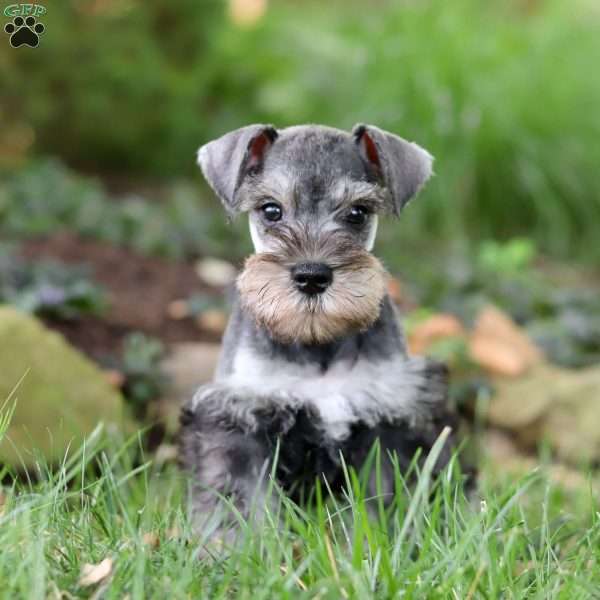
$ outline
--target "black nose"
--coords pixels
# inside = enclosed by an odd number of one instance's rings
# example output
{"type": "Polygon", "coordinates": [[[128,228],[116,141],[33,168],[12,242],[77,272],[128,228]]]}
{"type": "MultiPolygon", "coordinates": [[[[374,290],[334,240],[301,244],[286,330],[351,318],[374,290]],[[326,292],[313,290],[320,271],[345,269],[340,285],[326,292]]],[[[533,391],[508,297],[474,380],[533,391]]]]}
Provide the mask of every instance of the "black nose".
{"type": "Polygon", "coordinates": [[[296,285],[297,289],[304,293],[311,295],[323,293],[331,283],[333,278],[333,272],[331,268],[325,264],[319,263],[302,263],[294,266],[291,271],[292,278],[296,285]]]}

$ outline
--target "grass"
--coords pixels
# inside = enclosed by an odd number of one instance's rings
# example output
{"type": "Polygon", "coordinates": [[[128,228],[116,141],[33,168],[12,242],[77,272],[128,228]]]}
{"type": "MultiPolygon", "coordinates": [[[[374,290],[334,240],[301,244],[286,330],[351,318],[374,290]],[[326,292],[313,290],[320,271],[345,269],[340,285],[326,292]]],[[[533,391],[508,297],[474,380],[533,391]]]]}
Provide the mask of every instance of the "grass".
{"type": "Polygon", "coordinates": [[[185,512],[185,483],[174,464],[160,465],[144,454],[137,437],[121,442],[98,428],[80,450],[73,452],[54,472],[40,466],[37,483],[20,481],[4,489],[0,511],[0,598],[279,598],[563,598],[592,598],[600,584],[598,558],[600,523],[595,502],[586,488],[569,494],[549,482],[541,471],[516,481],[483,478],[481,509],[471,506],[458,490],[455,468],[447,471],[432,490],[429,473],[439,446],[433,450],[412,493],[397,493],[392,512],[386,515],[378,498],[365,498],[360,478],[348,473],[346,494],[335,502],[318,499],[314,508],[305,510],[284,499],[274,490],[278,508],[260,526],[242,522],[239,541],[226,557],[198,558],[199,537],[193,534],[185,512]],[[87,565],[108,564],[108,576],[88,586],[80,577],[87,565]]]}

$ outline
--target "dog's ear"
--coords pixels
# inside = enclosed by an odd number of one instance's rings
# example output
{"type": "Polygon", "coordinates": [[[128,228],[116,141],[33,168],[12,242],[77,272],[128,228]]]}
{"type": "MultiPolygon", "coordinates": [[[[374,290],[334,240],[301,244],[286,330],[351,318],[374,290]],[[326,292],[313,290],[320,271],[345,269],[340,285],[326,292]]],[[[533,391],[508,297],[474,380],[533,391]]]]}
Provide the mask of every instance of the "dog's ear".
{"type": "Polygon", "coordinates": [[[236,198],[236,193],[246,175],[260,170],[263,164],[266,153],[279,135],[273,126],[256,124],[232,131],[219,138],[204,145],[198,150],[198,162],[206,179],[229,213],[233,214],[237,211],[239,204],[236,198]]]}
{"type": "Polygon", "coordinates": [[[373,168],[390,192],[393,204],[392,210],[396,214],[415,196],[432,174],[433,157],[425,150],[417,145],[371,125],[358,124],[353,127],[352,133],[362,158],[373,168]]]}

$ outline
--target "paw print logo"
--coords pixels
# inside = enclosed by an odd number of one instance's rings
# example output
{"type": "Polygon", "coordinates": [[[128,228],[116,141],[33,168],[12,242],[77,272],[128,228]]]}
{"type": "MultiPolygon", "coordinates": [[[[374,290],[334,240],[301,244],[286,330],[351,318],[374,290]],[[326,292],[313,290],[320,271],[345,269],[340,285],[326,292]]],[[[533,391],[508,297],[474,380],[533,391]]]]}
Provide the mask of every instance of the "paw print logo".
{"type": "Polygon", "coordinates": [[[39,36],[44,33],[45,28],[43,24],[38,22],[33,16],[28,16],[25,20],[22,16],[18,16],[13,19],[12,23],[7,23],[4,28],[5,32],[10,35],[10,44],[15,48],[25,45],[34,48],[38,46],[39,42],[39,36]]]}

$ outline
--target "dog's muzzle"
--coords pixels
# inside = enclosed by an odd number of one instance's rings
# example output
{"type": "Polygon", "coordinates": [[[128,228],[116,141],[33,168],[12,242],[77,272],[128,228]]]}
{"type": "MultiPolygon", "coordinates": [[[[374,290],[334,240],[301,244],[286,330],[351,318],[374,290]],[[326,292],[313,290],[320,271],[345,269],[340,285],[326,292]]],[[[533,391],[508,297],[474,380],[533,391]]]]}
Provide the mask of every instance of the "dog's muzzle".
{"type": "Polygon", "coordinates": [[[247,259],[244,268],[237,281],[242,306],[254,319],[258,325],[266,328],[273,338],[285,343],[298,342],[314,344],[326,343],[369,327],[379,316],[382,300],[386,292],[386,273],[380,262],[366,250],[347,237],[336,233],[323,236],[312,236],[303,231],[290,230],[285,234],[280,234],[280,246],[274,251],[254,254],[247,259]]]}

